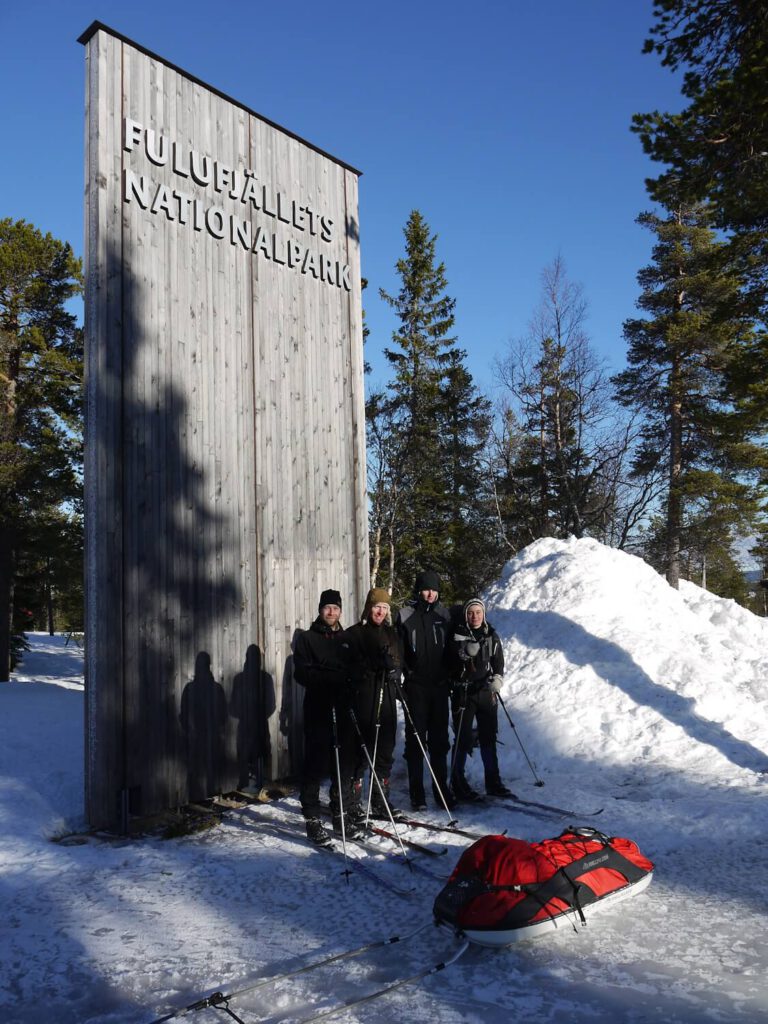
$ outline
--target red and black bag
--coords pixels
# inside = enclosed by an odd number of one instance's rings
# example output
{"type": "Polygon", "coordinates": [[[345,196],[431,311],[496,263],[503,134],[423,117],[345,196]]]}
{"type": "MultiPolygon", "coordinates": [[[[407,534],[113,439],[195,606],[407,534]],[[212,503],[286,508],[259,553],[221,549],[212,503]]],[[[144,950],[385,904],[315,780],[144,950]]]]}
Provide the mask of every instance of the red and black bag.
{"type": "Polygon", "coordinates": [[[445,887],[436,898],[433,911],[437,921],[446,922],[464,932],[509,932],[509,942],[518,936],[510,934],[519,929],[538,931],[534,926],[540,923],[554,923],[559,916],[574,910],[585,924],[584,911],[610,896],[628,895],[648,885],[654,866],[630,839],[609,836],[590,828],[570,828],[556,838],[533,843],[502,836],[485,836],[465,851],[445,887]]]}

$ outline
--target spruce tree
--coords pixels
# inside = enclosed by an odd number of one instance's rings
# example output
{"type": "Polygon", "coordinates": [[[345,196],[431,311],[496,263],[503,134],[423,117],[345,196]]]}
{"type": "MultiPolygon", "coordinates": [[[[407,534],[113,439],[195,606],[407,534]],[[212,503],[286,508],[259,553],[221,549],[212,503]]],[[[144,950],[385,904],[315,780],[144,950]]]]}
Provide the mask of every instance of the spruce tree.
{"type": "Polygon", "coordinates": [[[22,221],[0,220],[0,496],[0,681],[8,679],[10,667],[10,641],[14,608],[13,596],[17,561],[36,544],[34,523],[50,518],[51,511],[76,501],[79,494],[82,426],[82,334],[67,304],[81,289],[81,268],[70,247],[22,221]]]}
{"type": "MultiPolygon", "coordinates": [[[[436,570],[444,578],[444,597],[480,587],[488,578],[487,558],[480,551],[483,535],[476,532],[491,515],[487,508],[484,520],[477,497],[478,453],[482,447],[488,423],[487,404],[478,393],[464,364],[465,356],[453,337],[455,300],[446,294],[447,284],[444,264],[436,259],[436,240],[421,212],[413,210],[405,227],[405,255],[395,263],[401,287],[394,296],[381,289],[380,295],[396,313],[398,324],[385,354],[394,374],[385,394],[369,402],[369,445],[373,423],[378,437],[378,456],[388,463],[379,473],[373,539],[374,558],[384,526],[388,532],[389,577],[386,581],[399,601],[408,596],[417,572],[424,567],[436,570]]],[[[388,560],[382,556],[376,564],[383,566],[388,560]]]]}
{"type": "Polygon", "coordinates": [[[446,375],[439,414],[442,446],[450,489],[450,516],[447,528],[447,558],[451,568],[452,593],[465,599],[478,594],[482,587],[496,576],[502,565],[492,504],[493,498],[486,450],[490,428],[490,402],[477,389],[464,363],[467,353],[455,347],[452,351],[446,375]]]}

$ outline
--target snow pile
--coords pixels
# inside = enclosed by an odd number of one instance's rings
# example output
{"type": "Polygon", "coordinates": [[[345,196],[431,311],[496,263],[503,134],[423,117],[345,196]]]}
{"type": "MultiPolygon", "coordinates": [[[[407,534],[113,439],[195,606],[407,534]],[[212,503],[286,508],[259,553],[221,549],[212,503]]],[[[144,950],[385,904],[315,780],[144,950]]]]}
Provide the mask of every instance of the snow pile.
{"type": "MultiPolygon", "coordinates": [[[[629,836],[657,865],[649,891],[579,928],[494,953],[473,946],[451,969],[339,1016],[343,1022],[489,1024],[513,1019],[524,1024],[615,1024],[666,1021],[676,1024],[751,1024],[768,1016],[767,864],[759,841],[768,834],[766,682],[768,678],[768,622],[686,583],[675,593],[642,561],[589,540],[541,540],[512,560],[488,595],[488,615],[503,640],[507,665],[502,697],[545,788],[537,787],[514,734],[500,714],[502,776],[521,797],[577,809],[565,820],[489,802],[460,807],[462,827],[534,840],[556,835],[568,824],[596,825],[609,834],[629,836]]],[[[382,839],[379,854],[351,846],[348,854],[388,881],[414,890],[406,898],[356,872],[345,885],[340,857],[259,825],[266,817],[288,827],[301,823],[296,798],[227,814],[216,829],[168,842],[77,834],[58,844],[48,840],[68,830],[82,830],[83,703],[80,655],[59,637],[32,636],[32,651],[12,681],[0,687],[0,1022],[30,1024],[44,1017],[60,1024],[142,1024],[217,990],[239,993],[230,1006],[244,1022],[300,1020],[450,956],[457,941],[441,929],[428,929],[417,939],[251,991],[255,980],[393,933],[402,935],[429,921],[433,899],[468,841],[453,834],[411,830],[410,837],[449,854],[420,860],[434,876],[404,871],[382,839]]],[[[400,737],[392,786],[394,801],[406,806],[408,789],[400,737]]],[[[186,1018],[199,1024],[221,1019],[222,1011],[207,1009],[186,1018]]],[[[475,755],[467,774],[481,788],[483,772],[475,755]]]]}
{"type": "Polygon", "coordinates": [[[532,544],[506,566],[502,580],[487,592],[488,617],[504,640],[506,665],[504,697],[532,732],[535,755],[555,773],[574,772],[583,763],[624,766],[644,774],[683,773],[723,784],[759,781],[758,773],[768,768],[765,745],[768,704],[768,622],[685,581],[677,593],[643,560],[587,539],[562,541],[547,538],[532,544]]]}

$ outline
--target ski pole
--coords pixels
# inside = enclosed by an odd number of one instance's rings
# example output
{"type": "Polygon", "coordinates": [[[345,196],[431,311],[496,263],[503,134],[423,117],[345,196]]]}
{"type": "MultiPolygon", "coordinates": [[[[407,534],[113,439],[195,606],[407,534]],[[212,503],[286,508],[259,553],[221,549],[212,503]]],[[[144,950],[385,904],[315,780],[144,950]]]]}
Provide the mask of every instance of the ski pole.
{"type": "Polygon", "coordinates": [[[500,693],[497,693],[496,695],[512,730],[519,744],[535,780],[536,787],[542,787],[546,784],[540,779],[524,747],[514,724],[508,712],[500,693]]]}
{"type": "Polygon", "coordinates": [[[444,795],[432,766],[423,742],[417,730],[409,709],[404,692],[399,681],[395,679],[395,686],[405,714],[418,744],[425,762],[428,768],[434,784],[449,820],[449,826],[454,824],[459,820],[452,817],[444,795]]]}
{"type": "Polygon", "coordinates": [[[333,738],[337,786],[341,829],[342,847],[345,864],[344,874],[348,885],[351,872],[347,859],[347,851],[343,801],[339,749],[338,731],[336,709],[335,704],[331,704],[333,738]]]}
{"type": "Polygon", "coordinates": [[[449,778],[452,785],[453,784],[456,763],[466,707],[468,684],[465,680],[461,685],[464,691],[459,718],[458,727],[454,727],[454,742],[451,760],[450,774],[449,778]]]}
{"type": "Polygon", "coordinates": [[[411,868],[411,862],[406,851],[395,822],[390,805],[372,761],[359,724],[353,708],[349,706],[348,710],[356,732],[360,741],[361,748],[364,754],[370,770],[372,782],[376,783],[380,795],[387,812],[394,833],[397,838],[401,851],[406,862],[411,868]]]}
{"type": "Polygon", "coordinates": [[[301,1018],[298,1024],[308,1024],[334,1015],[378,998],[392,991],[442,971],[457,961],[470,948],[470,941],[465,939],[462,944],[451,956],[408,977],[393,982],[363,996],[354,998],[309,1017],[301,1018]]]}
{"type": "MultiPolygon", "coordinates": [[[[375,734],[372,759],[374,764],[376,760],[380,728],[380,721],[384,692],[384,681],[383,676],[379,686],[379,690],[376,713],[375,728],[375,734]]],[[[373,788],[373,781],[372,777],[368,789],[365,822],[366,828],[369,823],[373,788]]]]}
{"type": "Polygon", "coordinates": [[[219,991],[186,1006],[178,1009],[152,1021],[151,1024],[164,1024],[168,1021],[181,1018],[193,1012],[211,1007],[217,1008],[224,1002],[251,992],[275,982],[300,975],[335,962],[358,957],[369,950],[406,941],[434,924],[431,920],[409,932],[368,942],[358,947],[319,959],[292,970],[259,979],[246,987],[225,994],[219,991]]]}

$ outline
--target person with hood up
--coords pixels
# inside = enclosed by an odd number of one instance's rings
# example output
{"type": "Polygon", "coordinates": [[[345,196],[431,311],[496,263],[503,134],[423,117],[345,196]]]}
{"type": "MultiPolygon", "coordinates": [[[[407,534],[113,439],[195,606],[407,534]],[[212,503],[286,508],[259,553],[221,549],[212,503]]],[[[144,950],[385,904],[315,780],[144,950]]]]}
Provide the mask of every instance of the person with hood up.
{"type": "Polygon", "coordinates": [[[480,799],[479,794],[470,787],[465,775],[466,760],[473,748],[473,724],[477,721],[480,749],[485,778],[485,790],[488,795],[514,798],[514,794],[501,781],[496,748],[498,694],[501,688],[504,663],[502,646],[497,633],[486,620],[484,602],[478,598],[472,598],[463,607],[464,622],[455,626],[449,645],[449,656],[453,681],[452,706],[455,739],[452,766],[452,786],[457,799],[470,801],[480,799]]]}
{"type": "Polygon", "coordinates": [[[438,807],[442,806],[443,798],[450,809],[456,804],[447,780],[447,757],[450,746],[448,729],[450,688],[446,654],[450,631],[449,613],[439,602],[440,580],[436,572],[429,570],[418,573],[415,583],[413,600],[399,612],[396,625],[402,642],[404,661],[404,690],[413,725],[406,717],[405,758],[408,768],[411,807],[418,812],[426,807],[424,783],[424,759],[419,739],[427,752],[437,785],[433,782],[433,795],[438,807]]]}
{"type": "Polygon", "coordinates": [[[360,622],[345,631],[345,643],[349,652],[351,674],[355,687],[355,712],[362,735],[357,741],[360,748],[358,760],[358,776],[363,776],[368,764],[360,745],[364,742],[382,788],[384,799],[374,779],[370,778],[371,796],[371,815],[376,818],[388,819],[390,776],[393,764],[397,722],[396,687],[400,678],[402,660],[399,638],[390,621],[390,595],[386,589],[374,588],[369,591],[360,622]]]}
{"type": "Polygon", "coordinates": [[[304,705],[304,760],[300,791],[300,801],[308,838],[320,846],[330,845],[332,841],[321,820],[320,785],[330,777],[330,800],[334,831],[340,833],[342,808],[345,816],[345,833],[350,839],[362,835],[355,806],[353,787],[356,753],[353,730],[348,710],[352,697],[347,649],[343,641],[344,632],[341,624],[342,598],[337,590],[324,590],[320,597],[317,617],[308,630],[299,631],[294,646],[293,668],[295,680],[305,688],[304,705]],[[336,711],[341,793],[339,789],[335,759],[332,713],[335,706],[336,711]]]}

